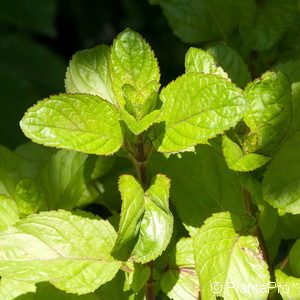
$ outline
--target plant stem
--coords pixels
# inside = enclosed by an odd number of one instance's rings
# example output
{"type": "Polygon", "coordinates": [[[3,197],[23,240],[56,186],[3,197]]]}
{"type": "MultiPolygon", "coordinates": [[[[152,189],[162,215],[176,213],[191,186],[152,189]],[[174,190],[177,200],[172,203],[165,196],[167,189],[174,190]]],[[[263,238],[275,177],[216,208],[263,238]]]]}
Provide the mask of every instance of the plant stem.
{"type": "MultiPolygon", "coordinates": [[[[272,277],[272,267],[267,250],[265,241],[261,230],[258,224],[259,223],[256,223],[255,228],[255,234],[259,242],[259,244],[263,254],[263,257],[267,264],[271,275],[272,277]]],[[[251,195],[247,189],[245,188],[244,187],[243,192],[246,209],[249,215],[256,218],[255,211],[254,213],[253,205],[251,199],[251,195]]]]}
{"type": "Polygon", "coordinates": [[[135,159],[135,165],[136,169],[141,185],[145,188],[147,188],[148,184],[147,173],[146,167],[147,159],[145,154],[144,147],[143,139],[142,135],[138,135],[137,140],[137,156],[135,159]]]}
{"type": "MultiPolygon", "coordinates": [[[[145,152],[143,136],[141,134],[137,136],[137,139],[136,150],[137,154],[136,157],[132,157],[132,160],[136,169],[139,181],[143,188],[146,189],[149,185],[146,166],[148,157],[147,156],[145,152]]],[[[149,278],[146,284],[145,290],[146,298],[148,300],[155,300],[154,287],[154,282],[152,274],[153,272],[154,262],[152,261],[148,263],[148,265],[151,270],[149,278]]]]}
{"type": "Polygon", "coordinates": [[[153,272],[154,262],[152,261],[148,263],[149,268],[150,266],[151,272],[149,278],[146,284],[146,299],[149,300],[155,300],[154,287],[154,282],[152,274],[153,272]]]}

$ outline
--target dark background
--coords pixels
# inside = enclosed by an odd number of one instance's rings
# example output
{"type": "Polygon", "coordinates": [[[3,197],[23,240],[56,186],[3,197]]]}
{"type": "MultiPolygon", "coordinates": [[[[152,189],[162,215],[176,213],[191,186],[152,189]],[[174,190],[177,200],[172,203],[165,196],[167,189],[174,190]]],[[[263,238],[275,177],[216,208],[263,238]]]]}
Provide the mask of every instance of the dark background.
{"type": "Polygon", "coordinates": [[[1,103],[0,116],[0,144],[13,148],[27,140],[19,128],[19,122],[27,108],[28,108],[38,100],[53,94],[64,92],[64,77],[68,61],[76,51],[93,47],[101,43],[110,44],[118,33],[129,27],[141,33],[146,40],[150,43],[160,63],[163,86],[184,71],[184,54],[190,46],[183,43],[173,35],[159,6],[151,6],[147,0],[19,0],[0,0],[0,99],[1,103]]]}

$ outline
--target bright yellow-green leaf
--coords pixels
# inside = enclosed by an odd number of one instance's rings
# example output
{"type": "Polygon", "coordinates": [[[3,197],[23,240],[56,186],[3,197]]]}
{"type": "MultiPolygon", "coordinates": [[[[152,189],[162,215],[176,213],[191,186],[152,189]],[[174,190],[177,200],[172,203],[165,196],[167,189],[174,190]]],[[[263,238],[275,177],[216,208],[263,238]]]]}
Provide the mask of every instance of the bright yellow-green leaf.
{"type": "Polygon", "coordinates": [[[67,70],[65,82],[66,91],[69,93],[81,93],[95,95],[107,100],[113,104],[117,104],[112,90],[111,81],[108,65],[109,65],[110,53],[110,48],[104,44],[90,49],[79,51],[72,57],[67,70]]]}
{"type": "Polygon", "coordinates": [[[228,137],[225,134],[222,139],[222,143],[223,153],[228,166],[230,169],[241,172],[247,172],[252,171],[262,166],[268,162],[271,158],[263,155],[254,153],[244,154],[242,150],[239,145],[234,142],[228,137]]]}
{"type": "MultiPolygon", "coordinates": [[[[119,34],[114,41],[111,51],[110,69],[113,89],[118,102],[121,107],[123,107],[125,103],[123,92],[123,86],[127,84],[131,85],[134,89],[136,93],[140,92],[150,81],[159,81],[160,77],[158,64],[153,52],[150,47],[142,37],[137,33],[129,29],[127,29],[119,34]]],[[[134,99],[130,100],[134,102],[134,99]]]]}
{"type": "Polygon", "coordinates": [[[286,275],[283,271],[279,270],[275,270],[276,282],[276,286],[277,284],[279,294],[282,296],[283,300],[297,300],[300,294],[300,278],[298,278],[291,276],[286,275]]]}
{"type": "Polygon", "coordinates": [[[245,294],[241,289],[242,286],[248,287],[257,285],[261,286],[265,285],[267,287],[270,281],[270,277],[267,264],[264,260],[257,238],[250,236],[240,236],[235,230],[233,225],[231,216],[229,212],[223,212],[215,214],[206,220],[203,226],[201,227],[193,238],[194,242],[194,249],[196,268],[200,284],[201,299],[215,299],[216,296],[220,296],[227,300],[247,300],[252,299],[263,300],[267,299],[268,290],[261,290],[258,294],[255,289],[249,289],[245,294]]]}
{"type": "Polygon", "coordinates": [[[149,189],[144,192],[142,188],[135,178],[129,175],[123,175],[120,179],[119,187],[121,192],[122,200],[121,219],[119,229],[119,234],[114,251],[114,255],[117,259],[122,260],[129,259],[136,262],[146,263],[156,258],[166,249],[171,237],[173,229],[173,217],[169,209],[169,195],[170,181],[165,175],[157,175],[149,189]]]}
{"type": "Polygon", "coordinates": [[[4,230],[10,226],[11,225],[12,225],[19,219],[17,206],[14,200],[5,196],[0,194],[0,231],[4,230]]]}
{"type": "Polygon", "coordinates": [[[97,219],[93,216],[83,217],[78,214],[74,214],[61,210],[59,211],[51,211],[29,216],[0,234],[0,275],[7,278],[12,278],[17,281],[24,282],[24,281],[33,283],[37,282],[48,281],[58,288],[67,292],[81,294],[92,292],[98,288],[99,286],[112,279],[120,268],[121,263],[113,259],[110,254],[115,242],[117,236],[115,231],[109,222],[97,219]]]}
{"type": "MultiPolygon", "coordinates": [[[[34,283],[24,282],[19,281],[11,279],[12,278],[1,278],[0,283],[0,298],[3,300],[8,300],[19,299],[21,300],[25,298],[19,297],[17,296],[31,292],[35,292],[36,291],[36,287],[34,283]]],[[[31,298],[27,300],[35,300],[31,298]]]]}
{"type": "Polygon", "coordinates": [[[210,139],[232,127],[242,118],[246,105],[245,99],[241,90],[227,80],[217,76],[200,73],[189,73],[178,78],[162,90],[160,97],[163,102],[161,121],[165,121],[165,133],[158,138],[160,145],[158,149],[161,152],[174,152],[182,150],[201,143],[205,143],[210,139]]]}
{"type": "Polygon", "coordinates": [[[248,85],[245,90],[245,95],[249,105],[245,113],[244,118],[245,123],[250,129],[249,140],[255,140],[255,144],[248,147],[250,152],[261,149],[265,151],[269,151],[276,146],[277,146],[287,132],[291,119],[291,84],[288,78],[283,73],[267,72],[262,75],[261,79],[255,80],[248,85]]]}
{"type": "Polygon", "coordinates": [[[229,78],[227,74],[222,68],[218,66],[212,55],[210,54],[206,51],[192,47],[191,47],[186,54],[185,59],[185,67],[186,73],[197,72],[201,72],[201,73],[218,75],[225,78],[229,78]]]}
{"type": "Polygon", "coordinates": [[[95,154],[112,154],[118,150],[122,143],[122,134],[119,122],[119,114],[116,108],[108,102],[96,96],[81,94],[61,94],[56,96],[52,96],[39,102],[27,111],[20,124],[22,129],[26,136],[37,143],[55,147],[95,154]]]}

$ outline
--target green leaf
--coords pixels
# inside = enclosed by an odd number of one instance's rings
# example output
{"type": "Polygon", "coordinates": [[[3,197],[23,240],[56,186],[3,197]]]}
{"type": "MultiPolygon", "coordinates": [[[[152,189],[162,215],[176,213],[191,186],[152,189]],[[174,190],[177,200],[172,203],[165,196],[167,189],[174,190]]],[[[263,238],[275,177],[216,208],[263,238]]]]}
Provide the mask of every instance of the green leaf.
{"type": "Polygon", "coordinates": [[[109,70],[110,50],[109,46],[101,45],[90,49],[79,51],[72,57],[67,70],[65,82],[66,91],[69,93],[80,93],[96,95],[116,105],[116,99],[115,99],[111,84],[111,80],[109,70]]]}
{"type": "Polygon", "coordinates": [[[95,165],[92,173],[91,176],[92,179],[96,179],[101,177],[105,175],[106,173],[110,171],[110,170],[113,166],[115,161],[115,157],[113,156],[97,156],[95,163],[95,165]]]}
{"type": "Polygon", "coordinates": [[[147,282],[150,276],[151,272],[151,270],[149,266],[136,263],[128,263],[129,266],[132,270],[128,273],[127,273],[124,290],[126,289],[127,290],[131,289],[136,293],[140,292],[147,282]]]}
{"type": "Polygon", "coordinates": [[[271,158],[260,154],[252,153],[248,154],[244,154],[242,150],[239,145],[234,142],[229,138],[225,134],[222,139],[222,144],[223,152],[226,162],[230,169],[241,172],[247,172],[252,171],[262,166],[268,162],[271,158]]]}
{"type": "Polygon", "coordinates": [[[270,164],[264,177],[263,184],[263,191],[264,199],[271,205],[284,213],[291,213],[295,214],[300,213],[300,175],[299,171],[300,167],[300,155],[299,151],[300,143],[300,132],[283,144],[282,146],[277,154],[270,164]]]}
{"type": "Polygon", "coordinates": [[[161,143],[158,149],[161,152],[174,152],[182,150],[201,143],[205,143],[210,139],[232,127],[240,120],[246,107],[246,103],[242,92],[237,87],[221,77],[199,73],[190,73],[181,76],[162,90],[160,97],[163,102],[161,121],[165,121],[165,134],[159,137],[161,143]]]}
{"type": "Polygon", "coordinates": [[[26,174],[27,176],[25,177],[35,178],[37,177],[40,171],[44,166],[50,159],[52,156],[57,150],[53,148],[44,146],[30,142],[24,144],[22,144],[17,147],[15,151],[15,153],[21,157],[28,162],[28,166],[29,170],[26,174]]]}
{"type": "Polygon", "coordinates": [[[12,199],[0,194],[0,231],[2,231],[12,225],[19,219],[17,207],[15,201],[12,199]]]}
{"type": "Polygon", "coordinates": [[[299,72],[300,66],[300,59],[296,59],[298,60],[292,60],[276,65],[274,68],[275,71],[279,71],[283,73],[289,78],[292,83],[300,81],[300,70],[299,72]]]}
{"type": "Polygon", "coordinates": [[[25,161],[20,157],[16,154],[11,151],[7,148],[0,145],[0,193],[9,197],[14,198],[15,188],[18,182],[23,176],[23,168],[25,161]]]}
{"type": "Polygon", "coordinates": [[[200,285],[201,297],[205,299],[215,299],[215,296],[222,296],[225,300],[230,299],[235,300],[248,299],[266,299],[268,293],[267,288],[265,292],[261,291],[258,298],[255,289],[249,289],[249,292],[244,293],[239,289],[243,285],[247,287],[259,285],[268,285],[270,278],[267,265],[263,258],[257,238],[250,236],[240,236],[235,232],[230,213],[226,212],[218,213],[207,219],[202,227],[201,227],[193,238],[196,269],[198,276],[200,285]],[[234,288],[225,288],[229,286],[234,288]]]}
{"type": "MultiPolygon", "coordinates": [[[[137,94],[149,83],[153,81],[159,81],[160,77],[159,68],[158,64],[153,52],[150,47],[142,37],[137,33],[129,29],[127,29],[119,34],[114,41],[111,51],[110,69],[113,89],[118,103],[121,107],[124,107],[125,103],[123,88],[125,84],[131,85],[137,94]]],[[[137,103],[132,99],[130,99],[133,105],[137,103]]]]}
{"type": "Polygon", "coordinates": [[[101,300],[107,300],[105,299],[113,300],[117,300],[126,299],[130,300],[131,292],[129,291],[124,291],[124,287],[125,275],[123,271],[119,271],[115,277],[110,281],[103,285],[98,289],[96,290],[95,294],[100,297],[101,300]]]}
{"type": "Polygon", "coordinates": [[[246,98],[249,104],[244,116],[244,120],[246,124],[250,129],[249,138],[249,142],[252,139],[256,140],[255,145],[250,145],[249,151],[254,152],[255,150],[268,151],[277,146],[287,132],[290,123],[291,115],[291,85],[287,77],[283,73],[265,72],[261,78],[251,83],[246,87],[245,92],[246,98]]]}
{"type": "Polygon", "coordinates": [[[147,114],[152,111],[156,104],[158,93],[160,86],[159,82],[155,81],[151,81],[142,88],[138,90],[129,84],[126,83],[122,88],[123,95],[125,102],[125,109],[138,120],[142,118],[147,114]]]}
{"type": "Polygon", "coordinates": [[[171,188],[170,197],[181,220],[190,231],[194,228],[200,227],[206,218],[207,218],[213,213],[228,210],[237,215],[241,216],[247,213],[244,206],[243,194],[241,186],[239,183],[237,174],[233,171],[229,170],[222,156],[211,147],[207,145],[201,145],[196,148],[196,153],[189,152],[183,153],[180,158],[173,155],[166,159],[162,154],[153,156],[148,165],[150,170],[151,174],[156,174],[160,170],[164,170],[165,174],[170,178],[172,183],[171,188]]]}
{"type": "MultiPolygon", "coordinates": [[[[15,194],[15,200],[17,207],[18,212],[21,217],[31,214],[39,212],[47,209],[47,205],[44,192],[42,188],[35,180],[27,178],[22,178],[18,183],[16,187],[15,194]]],[[[53,189],[51,192],[51,196],[54,194],[53,189]]]]}
{"type": "Polygon", "coordinates": [[[39,299],[48,300],[54,300],[52,299],[59,300],[99,300],[99,298],[93,293],[91,293],[83,295],[78,295],[62,292],[64,291],[59,290],[50,284],[46,282],[42,282],[44,283],[40,283],[36,284],[36,292],[34,293],[28,293],[21,296],[16,299],[19,300],[41,300],[39,299]]]}
{"type": "Polygon", "coordinates": [[[289,265],[292,275],[297,276],[295,277],[300,277],[300,263],[299,258],[300,244],[300,240],[298,239],[294,244],[289,253],[288,260],[289,258],[289,265]]]}
{"type": "Polygon", "coordinates": [[[296,15],[296,0],[290,0],[282,1],[280,0],[269,0],[261,3],[257,3],[254,1],[248,2],[252,4],[248,8],[244,10],[241,16],[240,27],[240,32],[244,42],[254,50],[260,51],[269,49],[277,43],[288,28],[293,22],[296,15]]]}
{"type": "Polygon", "coordinates": [[[292,120],[287,136],[291,136],[295,134],[296,132],[300,131],[300,119],[298,116],[300,113],[300,82],[297,82],[292,84],[292,120]]]}
{"type": "Polygon", "coordinates": [[[170,180],[165,176],[160,174],[155,177],[151,186],[145,193],[144,197],[145,205],[145,211],[140,226],[139,237],[132,253],[132,259],[137,262],[145,263],[154,259],[161,255],[161,254],[166,248],[172,235],[173,227],[173,216],[169,209],[169,198],[170,180]]]}
{"type": "Polygon", "coordinates": [[[279,222],[278,227],[280,230],[280,234],[283,239],[300,239],[300,234],[299,230],[300,224],[300,215],[286,214],[284,215],[279,217],[278,222],[279,222]]]}
{"type": "Polygon", "coordinates": [[[186,54],[185,59],[185,69],[186,73],[197,72],[201,72],[201,73],[218,75],[225,78],[229,78],[227,74],[222,68],[218,66],[212,55],[206,51],[192,47],[191,47],[186,54]]]}
{"type": "MultiPolygon", "coordinates": [[[[26,139],[19,125],[19,122],[27,108],[34,104],[38,99],[47,95],[56,93],[63,90],[63,81],[65,69],[65,63],[58,55],[40,43],[29,40],[28,36],[29,32],[21,36],[16,34],[0,34],[0,71],[1,93],[1,108],[0,129],[1,143],[11,148],[14,148],[21,143],[26,142],[26,139]]],[[[15,8],[24,5],[22,1],[18,1],[18,5],[15,0],[12,3],[15,11],[20,11],[15,8]]],[[[33,7],[42,14],[42,10],[39,10],[40,2],[36,6],[30,6],[29,2],[25,3],[31,11],[33,7]]],[[[2,32],[6,31],[13,32],[12,28],[8,30],[4,28],[1,22],[2,32]]],[[[3,3],[0,14],[3,13],[2,8],[5,4],[3,3]]],[[[48,6],[45,3],[41,6],[48,6]]]]}
{"type": "Polygon", "coordinates": [[[122,118],[125,122],[130,130],[132,132],[136,135],[138,135],[147,129],[154,123],[159,120],[160,112],[159,110],[155,110],[151,112],[144,117],[140,120],[137,120],[130,114],[125,110],[121,111],[122,118]]]}
{"type": "Polygon", "coordinates": [[[281,229],[281,227],[278,223],[278,214],[277,210],[264,201],[263,196],[263,187],[261,182],[254,178],[255,173],[244,173],[239,175],[239,181],[245,189],[248,190],[251,195],[251,199],[253,203],[258,207],[259,212],[256,216],[257,220],[266,242],[271,238],[277,228],[281,229]]]}
{"type": "Polygon", "coordinates": [[[242,88],[250,81],[251,77],[248,67],[245,63],[243,59],[238,52],[231,48],[225,45],[219,44],[220,45],[215,45],[209,48],[208,48],[207,52],[212,56],[214,60],[228,75],[230,79],[240,87],[242,88]]]}
{"type": "Polygon", "coordinates": [[[170,256],[169,264],[166,269],[167,270],[162,276],[161,283],[161,287],[163,291],[167,294],[170,299],[181,300],[198,299],[199,291],[199,285],[197,275],[195,269],[195,265],[193,249],[192,240],[191,238],[183,238],[178,241],[170,256]]]}
{"type": "Polygon", "coordinates": [[[280,270],[276,270],[275,273],[276,279],[276,283],[278,287],[278,291],[284,300],[292,300],[297,299],[298,296],[299,298],[300,290],[300,278],[296,278],[291,276],[286,275],[285,273],[280,270]]]}
{"type": "MultiPolygon", "coordinates": [[[[8,278],[1,278],[0,285],[0,296],[2,300],[22,299],[23,298],[17,296],[31,292],[35,292],[36,288],[35,284],[33,283],[24,282],[18,281],[8,278]]],[[[32,299],[27,299],[30,300],[32,299]]]]}
{"type": "Polygon", "coordinates": [[[119,224],[118,237],[113,250],[113,255],[120,260],[127,260],[129,257],[137,241],[139,234],[140,227],[143,216],[145,210],[144,199],[144,191],[140,185],[134,177],[130,175],[122,175],[119,180],[119,189],[121,193],[122,202],[121,215],[120,223],[119,224]]]}
{"type": "Polygon", "coordinates": [[[32,215],[18,222],[15,226],[0,234],[0,275],[7,278],[13,278],[17,281],[37,282],[48,281],[58,288],[67,292],[81,294],[92,292],[102,284],[112,279],[120,268],[121,263],[114,260],[110,254],[116,239],[116,233],[111,225],[106,221],[83,217],[62,210],[58,211],[43,212],[37,215],[32,215]]]}
{"type": "Polygon", "coordinates": [[[160,85],[157,81],[152,81],[139,91],[136,91],[131,85],[125,84],[123,87],[123,92],[125,103],[125,108],[120,111],[122,118],[125,122],[130,130],[136,135],[137,135],[144,131],[155,122],[158,118],[160,114],[160,110],[154,110],[156,105],[157,98],[160,85]]]}
{"type": "Polygon", "coordinates": [[[88,155],[83,153],[65,150],[61,150],[54,154],[41,171],[38,180],[39,184],[42,186],[49,209],[57,209],[59,208],[70,209],[74,208],[87,188],[85,184],[85,168],[88,155]]]}
{"type": "MultiPolygon", "coordinates": [[[[22,36],[15,34],[7,35],[2,34],[0,40],[0,67],[1,71],[16,76],[15,83],[19,87],[26,86],[28,83],[35,92],[34,96],[30,101],[28,98],[28,103],[35,101],[37,96],[41,97],[61,91],[63,88],[63,82],[65,70],[65,61],[53,51],[41,43],[35,42],[24,35],[22,36]],[[17,80],[21,80],[21,84],[17,82],[17,80]]],[[[14,85],[10,85],[5,93],[10,99],[9,93],[15,96],[20,95],[14,89],[14,85]]],[[[14,98],[15,103],[14,112],[15,113],[17,109],[17,105],[21,107],[23,112],[25,108],[19,100],[14,98]]],[[[17,4],[13,1],[14,5],[14,10],[17,11],[15,8],[17,4]]],[[[6,86],[1,87],[6,91],[6,86]]],[[[42,6],[46,7],[45,2],[42,6]]],[[[45,0],[49,2],[54,0],[45,0]]],[[[30,5],[28,1],[26,5],[30,5]]],[[[19,5],[24,5],[20,3],[19,5]]],[[[37,6],[32,6],[37,8],[37,6]]]]}
{"type": "Polygon", "coordinates": [[[122,175],[119,186],[123,202],[122,204],[120,225],[119,230],[119,234],[114,251],[114,256],[121,260],[127,260],[131,254],[130,260],[137,262],[146,263],[158,257],[166,248],[171,238],[173,227],[173,217],[170,211],[168,202],[169,196],[170,181],[165,175],[157,175],[149,189],[145,193],[137,181],[132,176],[126,175],[122,175]]]}
{"type": "Polygon", "coordinates": [[[55,147],[95,154],[112,154],[118,150],[122,143],[122,134],[119,122],[119,115],[117,109],[108,102],[96,96],[79,94],[60,94],[41,101],[27,111],[20,123],[22,129],[26,136],[37,143],[55,147]]]}
{"type": "Polygon", "coordinates": [[[186,2],[178,0],[165,0],[163,1],[159,1],[159,4],[162,8],[175,35],[185,42],[190,43],[196,43],[208,41],[211,41],[220,37],[220,36],[226,39],[226,35],[235,27],[238,21],[236,14],[237,6],[235,1],[228,0],[224,1],[212,0],[208,1],[204,0],[193,0],[186,2]]]}

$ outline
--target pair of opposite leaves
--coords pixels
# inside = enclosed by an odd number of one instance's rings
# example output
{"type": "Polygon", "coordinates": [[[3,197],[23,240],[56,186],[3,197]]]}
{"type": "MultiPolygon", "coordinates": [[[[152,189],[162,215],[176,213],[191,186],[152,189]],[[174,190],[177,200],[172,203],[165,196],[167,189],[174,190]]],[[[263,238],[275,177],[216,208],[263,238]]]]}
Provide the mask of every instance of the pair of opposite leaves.
{"type": "MultiPolygon", "coordinates": [[[[201,73],[203,70],[187,67],[187,73],[181,76],[162,89],[158,97],[159,81],[160,77],[158,63],[149,45],[142,39],[140,35],[130,30],[125,30],[115,39],[111,49],[107,46],[99,46],[89,50],[83,50],[74,55],[70,63],[66,76],[66,89],[68,93],[50,97],[39,102],[28,110],[21,122],[21,127],[26,136],[38,143],[55,147],[102,155],[112,154],[119,150],[123,142],[123,131],[120,121],[123,120],[131,131],[135,134],[141,133],[154,123],[164,122],[165,127],[163,132],[157,136],[154,143],[160,152],[177,152],[194,146],[199,143],[203,143],[237,124],[242,117],[247,105],[243,92],[227,79],[216,75],[201,73]],[[159,98],[163,106],[157,110],[159,98]]],[[[204,54],[199,50],[199,56],[204,54]]]]}

